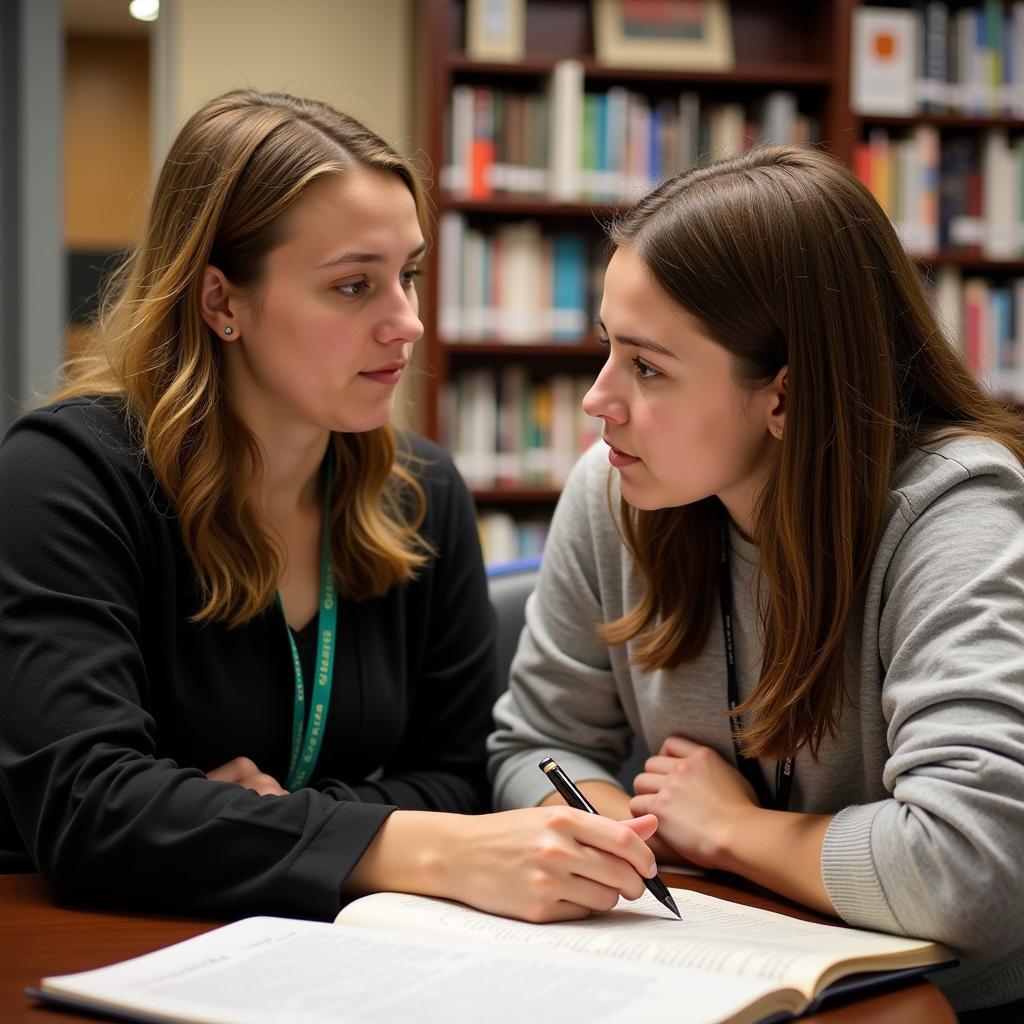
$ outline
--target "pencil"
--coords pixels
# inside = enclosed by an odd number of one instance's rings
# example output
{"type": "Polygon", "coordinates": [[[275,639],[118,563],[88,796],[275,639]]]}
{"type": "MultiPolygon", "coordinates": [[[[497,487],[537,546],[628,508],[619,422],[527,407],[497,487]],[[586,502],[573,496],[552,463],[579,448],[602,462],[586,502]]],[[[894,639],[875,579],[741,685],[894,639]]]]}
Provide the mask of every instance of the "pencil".
{"type": "MultiPolygon", "coordinates": [[[[547,777],[556,790],[571,807],[594,814],[599,813],[567,775],[551,757],[544,757],[537,766],[547,777]]],[[[681,920],[681,915],[674,900],[665,884],[656,874],[653,878],[643,880],[649,892],[681,920]]]]}

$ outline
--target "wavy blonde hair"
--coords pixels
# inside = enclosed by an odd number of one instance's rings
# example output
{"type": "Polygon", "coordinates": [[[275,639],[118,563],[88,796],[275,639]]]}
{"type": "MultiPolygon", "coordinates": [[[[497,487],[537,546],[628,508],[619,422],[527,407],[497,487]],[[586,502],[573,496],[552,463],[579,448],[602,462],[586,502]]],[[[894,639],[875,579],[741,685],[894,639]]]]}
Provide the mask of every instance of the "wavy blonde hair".
{"type": "MultiPolygon", "coordinates": [[[[691,170],[664,182],[610,228],[612,246],[630,245],[664,293],[701,322],[706,333],[732,354],[735,378],[750,391],[768,385],[783,366],[788,366],[786,426],[778,470],[756,503],[754,533],[767,599],[760,610],[764,641],[760,681],[736,714],[753,713],[742,736],[749,756],[785,757],[806,746],[815,756],[824,737],[836,735],[843,692],[843,641],[846,624],[873,562],[882,532],[895,469],[915,445],[954,434],[972,433],[999,441],[1024,464],[1024,423],[980,387],[938,325],[915,267],[876,200],[849,170],[820,151],[788,146],[756,149],[743,156],[691,170]]],[[[609,644],[636,641],[635,658],[648,671],[676,666],[700,654],[715,618],[719,537],[727,512],[715,497],[678,508],[642,511],[620,502],[622,535],[646,580],[645,594],[633,608],[598,630],[609,644]]]]}
{"type": "MultiPolygon", "coordinates": [[[[271,604],[283,567],[283,554],[264,529],[252,498],[254,479],[264,468],[259,442],[229,409],[221,371],[221,349],[199,313],[203,269],[213,263],[238,288],[257,289],[268,253],[282,240],[285,216],[313,180],[365,168],[398,177],[412,193],[421,225],[426,230],[426,198],[413,167],[363,124],[322,103],[279,94],[243,90],[230,92],[207,103],[187,121],[172,145],[156,185],[143,238],[110,282],[88,352],[66,365],[66,384],[56,398],[110,394],[123,397],[142,449],[179,518],[181,534],[202,589],[203,604],[195,619],[244,623],[271,604]]],[[[401,455],[394,430],[387,425],[366,433],[333,435],[334,480],[329,498],[332,554],[340,592],[353,600],[374,597],[411,578],[429,555],[419,532],[425,510],[425,494],[401,455]]]]}

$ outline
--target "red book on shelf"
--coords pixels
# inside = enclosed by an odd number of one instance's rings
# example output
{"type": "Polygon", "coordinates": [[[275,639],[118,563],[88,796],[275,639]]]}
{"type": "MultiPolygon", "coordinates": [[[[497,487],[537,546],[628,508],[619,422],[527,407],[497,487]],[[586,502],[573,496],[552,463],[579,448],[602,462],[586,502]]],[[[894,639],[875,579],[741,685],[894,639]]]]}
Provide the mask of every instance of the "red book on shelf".
{"type": "Polygon", "coordinates": [[[988,284],[983,280],[971,278],[965,281],[963,291],[964,327],[964,356],[967,366],[975,373],[985,371],[985,337],[987,329],[988,284]]]}
{"type": "Polygon", "coordinates": [[[492,90],[478,87],[474,92],[474,125],[473,136],[470,148],[470,170],[469,197],[473,199],[487,199],[493,196],[492,170],[495,158],[493,95],[492,90]]]}
{"type": "Polygon", "coordinates": [[[871,146],[866,143],[859,143],[854,150],[854,170],[858,178],[872,192],[872,155],[871,146]]]}

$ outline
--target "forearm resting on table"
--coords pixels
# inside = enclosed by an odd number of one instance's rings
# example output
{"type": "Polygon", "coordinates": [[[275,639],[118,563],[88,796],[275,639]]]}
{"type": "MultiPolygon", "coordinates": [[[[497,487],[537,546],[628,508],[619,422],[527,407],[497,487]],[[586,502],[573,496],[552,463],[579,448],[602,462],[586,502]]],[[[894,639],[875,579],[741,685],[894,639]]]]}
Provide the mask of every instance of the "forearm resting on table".
{"type": "MultiPolygon", "coordinates": [[[[512,811],[501,814],[477,815],[396,810],[388,817],[342,885],[342,893],[351,896],[379,891],[396,891],[466,900],[467,888],[472,889],[472,877],[483,868],[485,874],[504,870],[515,871],[534,848],[549,816],[542,821],[533,816],[536,811],[512,811]]],[[[626,795],[618,790],[623,810],[618,816],[607,812],[606,817],[631,818],[626,795]]],[[[599,808],[598,794],[587,793],[599,808]]]]}
{"type": "Polygon", "coordinates": [[[713,866],[742,876],[755,883],[820,912],[835,916],[836,912],[825,887],[821,871],[822,848],[826,831],[833,816],[766,810],[756,806],[738,819],[726,834],[718,863],[713,866]]]}
{"type": "Polygon", "coordinates": [[[443,852],[446,842],[448,820],[456,816],[440,812],[396,811],[389,815],[364,853],[342,885],[342,892],[350,896],[381,891],[395,891],[437,896],[447,895],[443,852]]]}
{"type": "Polygon", "coordinates": [[[536,922],[581,918],[613,906],[621,895],[633,900],[643,893],[642,879],[655,873],[654,860],[644,842],[656,828],[655,816],[645,815],[626,825],[576,810],[534,807],[482,815],[466,815],[437,812],[392,811],[342,885],[342,895],[388,890],[454,899],[485,911],[536,922]],[[624,873],[621,862],[626,861],[633,871],[624,873]]]}

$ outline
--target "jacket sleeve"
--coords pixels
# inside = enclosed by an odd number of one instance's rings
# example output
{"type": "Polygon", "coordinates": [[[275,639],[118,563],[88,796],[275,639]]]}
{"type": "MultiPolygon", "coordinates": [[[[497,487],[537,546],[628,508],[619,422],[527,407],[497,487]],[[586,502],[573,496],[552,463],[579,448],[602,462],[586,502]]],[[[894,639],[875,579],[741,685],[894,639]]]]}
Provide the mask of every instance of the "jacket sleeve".
{"type": "Polygon", "coordinates": [[[838,913],[851,924],[939,940],[972,959],[992,960],[1021,945],[1020,921],[1024,920],[1024,781],[1024,487],[1019,470],[1005,469],[965,478],[941,494],[911,522],[888,565],[879,633],[884,676],[882,698],[890,754],[882,780],[893,799],[841,810],[827,831],[822,856],[823,879],[838,913]]]}
{"type": "Polygon", "coordinates": [[[71,425],[59,411],[34,413],[17,424],[0,449],[0,785],[28,852],[61,898],[69,902],[158,908],[220,916],[266,913],[330,919],[340,907],[340,886],[392,808],[337,800],[309,789],[283,797],[264,797],[235,785],[209,781],[200,770],[156,756],[157,727],[139,638],[148,587],[160,585],[148,575],[151,544],[145,525],[146,489],[127,457],[122,461],[80,425],[71,425]]]}
{"type": "MultiPolygon", "coordinates": [[[[577,462],[561,496],[552,521],[537,586],[526,605],[526,623],[512,664],[508,689],[495,706],[496,729],[489,741],[489,765],[498,809],[536,805],[552,792],[550,784],[537,767],[541,757],[552,756],[576,781],[599,780],[619,785],[615,775],[629,754],[632,732],[624,711],[608,647],[596,634],[598,624],[620,613],[607,605],[615,596],[615,582],[599,579],[597,550],[609,545],[617,552],[621,545],[609,518],[607,490],[607,464],[600,449],[593,449],[577,462]]],[[[604,564],[620,561],[614,557],[603,559],[604,564]]]]}
{"type": "MultiPolygon", "coordinates": [[[[437,552],[430,566],[423,570],[422,601],[409,610],[412,616],[425,610],[426,621],[414,628],[420,650],[409,651],[411,705],[408,725],[401,742],[374,778],[350,787],[361,800],[393,804],[402,809],[478,813],[490,809],[490,795],[486,775],[486,738],[492,726],[495,668],[494,627],[472,499],[450,459],[436,451],[425,471],[430,540],[437,552]]],[[[327,779],[326,789],[343,797],[346,787],[327,779]]]]}

